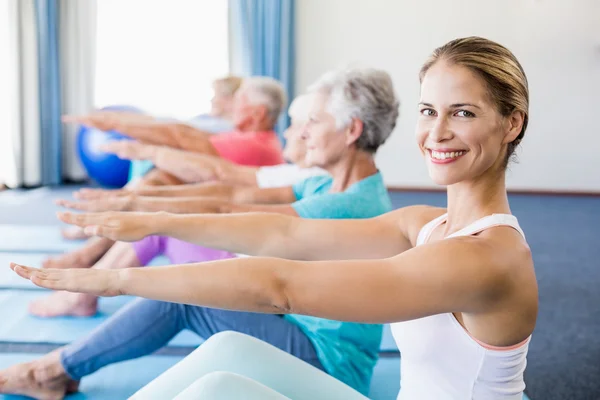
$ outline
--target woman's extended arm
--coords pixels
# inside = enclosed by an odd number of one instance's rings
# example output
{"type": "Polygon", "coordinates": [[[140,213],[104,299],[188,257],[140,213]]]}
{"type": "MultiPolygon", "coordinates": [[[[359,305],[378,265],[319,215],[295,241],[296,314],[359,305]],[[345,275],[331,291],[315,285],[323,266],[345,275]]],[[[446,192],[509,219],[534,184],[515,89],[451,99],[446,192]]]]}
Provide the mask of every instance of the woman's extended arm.
{"type": "Polygon", "coordinates": [[[382,258],[391,257],[411,247],[420,223],[415,215],[439,215],[439,209],[417,206],[414,213],[415,207],[404,208],[376,218],[352,220],[307,219],[272,213],[249,213],[224,215],[190,214],[115,212],[82,214],[60,213],[59,218],[64,222],[83,227],[88,234],[108,237],[114,240],[134,241],[153,234],[169,236],[208,247],[223,249],[234,252],[260,256],[313,260],[382,258]]]}
{"type": "Polygon", "coordinates": [[[314,262],[294,261],[271,258],[244,258],[197,264],[155,268],[138,268],[118,270],[72,269],[51,269],[39,270],[11,265],[17,273],[37,285],[53,289],[88,293],[102,296],[131,295],[165,301],[236,310],[271,313],[296,313],[338,320],[377,323],[408,320],[441,313],[457,311],[474,313],[488,310],[494,302],[502,301],[511,287],[512,268],[530,257],[523,246],[515,252],[507,252],[505,247],[492,244],[492,240],[473,237],[460,237],[423,245],[391,258],[373,260],[329,261],[314,262]]]}

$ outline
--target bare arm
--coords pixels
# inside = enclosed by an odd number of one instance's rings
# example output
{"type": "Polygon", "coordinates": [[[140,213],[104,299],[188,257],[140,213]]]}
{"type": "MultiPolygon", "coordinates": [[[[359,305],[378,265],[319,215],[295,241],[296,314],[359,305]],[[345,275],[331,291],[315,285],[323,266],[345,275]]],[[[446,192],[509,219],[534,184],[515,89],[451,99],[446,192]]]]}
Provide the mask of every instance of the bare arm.
{"type": "Polygon", "coordinates": [[[94,212],[105,211],[128,211],[151,212],[161,211],[184,214],[205,213],[233,213],[257,211],[275,212],[293,215],[298,215],[290,205],[296,199],[292,187],[262,189],[253,187],[236,186],[221,184],[205,184],[187,188],[181,184],[181,190],[175,190],[176,186],[167,191],[156,188],[145,188],[133,189],[128,194],[117,196],[106,196],[80,201],[73,201],[61,199],[56,201],[57,205],[77,210],[94,212]],[[138,195],[144,193],[159,192],[164,196],[152,196],[138,195]],[[171,196],[164,194],[169,192],[171,196]]]}
{"type": "Polygon", "coordinates": [[[455,312],[478,313],[485,312],[502,303],[510,292],[514,268],[531,257],[522,247],[516,253],[506,252],[506,246],[497,245],[491,240],[473,237],[461,237],[442,241],[418,247],[391,258],[364,261],[335,261],[307,262],[265,258],[236,259],[206,263],[157,268],[138,268],[114,271],[72,270],[41,270],[17,268],[17,272],[37,285],[59,290],[80,291],[101,295],[125,294],[172,302],[255,312],[303,314],[338,320],[377,323],[410,320],[440,313],[455,312]]]}
{"type": "Polygon", "coordinates": [[[176,198],[152,197],[140,197],[134,198],[127,208],[128,211],[149,212],[165,212],[177,214],[227,214],[236,213],[259,212],[277,213],[286,215],[299,216],[290,204],[245,204],[235,203],[225,200],[202,197],[180,197],[176,198]]]}
{"type": "Polygon", "coordinates": [[[182,123],[160,121],[148,116],[139,116],[128,113],[112,112],[99,112],[83,116],[67,116],[63,118],[63,122],[77,123],[103,130],[115,130],[125,135],[141,141],[153,144],[173,147],[207,154],[218,155],[215,148],[210,143],[209,138],[213,135],[182,123]]]}
{"type": "Polygon", "coordinates": [[[157,234],[174,237],[189,242],[213,248],[217,248],[250,255],[312,260],[347,259],[367,259],[391,257],[409,248],[420,226],[415,221],[414,214],[422,215],[422,212],[411,212],[411,208],[404,208],[373,219],[353,220],[327,220],[307,219],[271,213],[254,213],[223,215],[180,215],[165,213],[121,213],[115,212],[91,214],[60,213],[59,218],[64,222],[80,226],[85,228],[86,233],[110,238],[114,240],[135,241],[149,235],[157,234]]]}
{"type": "Polygon", "coordinates": [[[187,183],[195,183],[216,180],[227,183],[256,186],[256,173],[259,167],[244,166],[236,164],[217,156],[187,151],[169,147],[153,145],[132,141],[117,141],[106,144],[101,148],[105,151],[112,152],[124,159],[137,160],[150,160],[159,169],[169,173],[187,183]]]}

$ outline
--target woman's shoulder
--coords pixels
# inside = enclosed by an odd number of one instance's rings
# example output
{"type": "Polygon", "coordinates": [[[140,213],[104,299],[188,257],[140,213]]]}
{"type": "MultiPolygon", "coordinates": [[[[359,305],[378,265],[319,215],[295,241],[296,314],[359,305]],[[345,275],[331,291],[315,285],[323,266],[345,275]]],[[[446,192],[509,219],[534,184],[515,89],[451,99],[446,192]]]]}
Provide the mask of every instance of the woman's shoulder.
{"type": "Polygon", "coordinates": [[[394,222],[399,228],[410,242],[412,247],[416,246],[417,239],[420,232],[425,225],[446,213],[446,208],[437,207],[425,205],[414,205],[405,207],[392,211],[385,215],[385,218],[394,222]]]}

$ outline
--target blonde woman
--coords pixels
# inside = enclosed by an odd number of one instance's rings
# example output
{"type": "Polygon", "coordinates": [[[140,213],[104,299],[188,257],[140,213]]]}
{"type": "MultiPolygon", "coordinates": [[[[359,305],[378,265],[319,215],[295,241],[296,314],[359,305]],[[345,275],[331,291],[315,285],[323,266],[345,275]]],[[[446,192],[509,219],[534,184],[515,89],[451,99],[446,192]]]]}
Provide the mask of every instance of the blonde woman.
{"type": "MultiPolygon", "coordinates": [[[[85,227],[88,232],[120,240],[134,240],[158,232],[197,243],[259,256],[193,266],[115,271],[72,270],[46,271],[11,265],[18,274],[43,287],[111,296],[125,294],[219,308],[270,313],[297,313],[342,320],[376,323],[389,322],[402,355],[400,399],[522,399],[527,350],[536,321],[538,306],[537,284],[530,250],[516,218],[512,215],[506,193],[505,172],[508,161],[524,135],[528,121],[529,94],[526,76],[514,55],[504,47],[486,39],[471,37],[452,41],[434,51],[421,70],[421,96],[418,107],[417,140],[433,181],[447,187],[448,209],[419,206],[403,208],[373,219],[332,221],[299,219],[278,215],[255,214],[227,216],[113,213],[63,216],[63,220],[85,227]]],[[[220,399],[244,392],[246,399],[365,399],[362,395],[316,369],[261,342],[245,336],[229,333],[214,337],[133,397],[137,398],[220,399]]]]}

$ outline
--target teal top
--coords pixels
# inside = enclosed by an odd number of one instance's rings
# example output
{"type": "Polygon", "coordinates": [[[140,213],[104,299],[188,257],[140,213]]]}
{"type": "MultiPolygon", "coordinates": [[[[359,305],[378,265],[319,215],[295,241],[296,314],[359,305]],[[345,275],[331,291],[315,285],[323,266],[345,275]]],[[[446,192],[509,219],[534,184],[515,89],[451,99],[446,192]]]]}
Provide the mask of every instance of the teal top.
{"type": "MultiPolygon", "coordinates": [[[[313,343],[320,361],[328,373],[364,394],[368,394],[373,369],[377,361],[382,337],[382,325],[334,321],[310,316],[291,314],[284,317],[298,325],[313,343]]],[[[375,217],[392,210],[392,205],[381,174],[377,173],[354,184],[341,193],[329,193],[333,179],[329,176],[318,176],[309,178],[292,186],[297,200],[292,205],[300,217],[318,219],[355,219],[375,217]]]]}

